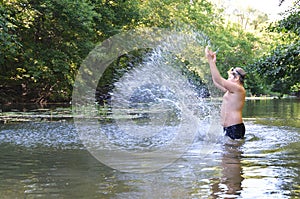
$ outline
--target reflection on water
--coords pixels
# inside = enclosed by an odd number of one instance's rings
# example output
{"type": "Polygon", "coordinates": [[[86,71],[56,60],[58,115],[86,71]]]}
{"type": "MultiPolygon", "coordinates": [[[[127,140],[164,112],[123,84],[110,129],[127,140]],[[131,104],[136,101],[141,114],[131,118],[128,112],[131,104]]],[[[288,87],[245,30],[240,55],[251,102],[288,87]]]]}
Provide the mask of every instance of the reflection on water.
{"type": "Polygon", "coordinates": [[[242,145],[244,141],[232,141],[226,138],[224,143],[222,147],[221,164],[220,164],[222,176],[219,180],[212,188],[213,193],[212,196],[227,197],[233,198],[239,195],[240,195],[242,188],[242,181],[243,181],[241,161],[242,153],[241,145],[242,145]]]}
{"type": "Polygon", "coordinates": [[[248,118],[255,119],[256,123],[275,126],[282,126],[295,127],[300,128],[300,99],[276,99],[272,100],[248,100],[246,105],[244,109],[244,115],[248,118]]]}
{"type": "Polygon", "coordinates": [[[89,154],[78,138],[72,121],[38,122],[24,122],[4,124],[0,124],[0,192],[1,198],[298,198],[300,191],[300,161],[299,157],[300,153],[299,103],[285,103],[274,101],[275,105],[270,102],[247,101],[245,114],[246,136],[245,141],[232,141],[225,138],[216,144],[213,151],[204,157],[196,144],[179,159],[171,165],[158,171],[143,174],[123,173],[112,169],[102,164],[89,154]],[[282,120],[288,121],[290,117],[294,117],[292,121],[282,125],[274,125],[273,121],[282,120]],[[279,113],[271,111],[278,108],[279,113]],[[272,117],[267,117],[269,112],[272,117]]]}

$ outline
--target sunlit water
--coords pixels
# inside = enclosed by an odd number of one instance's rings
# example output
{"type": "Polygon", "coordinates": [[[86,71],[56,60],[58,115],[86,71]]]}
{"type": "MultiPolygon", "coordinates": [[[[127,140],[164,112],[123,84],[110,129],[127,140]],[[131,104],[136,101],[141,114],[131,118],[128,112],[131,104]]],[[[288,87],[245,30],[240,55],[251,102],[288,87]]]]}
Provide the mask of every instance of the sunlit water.
{"type": "Polygon", "coordinates": [[[299,115],[300,105],[298,100],[247,100],[244,115],[247,132],[245,141],[232,141],[225,138],[215,145],[214,149],[204,157],[196,144],[171,165],[156,171],[142,174],[124,173],[110,168],[97,161],[85,148],[79,139],[72,121],[67,120],[57,121],[41,121],[13,122],[0,125],[0,192],[1,198],[298,198],[300,191],[300,174],[299,170],[300,140],[299,115]]]}

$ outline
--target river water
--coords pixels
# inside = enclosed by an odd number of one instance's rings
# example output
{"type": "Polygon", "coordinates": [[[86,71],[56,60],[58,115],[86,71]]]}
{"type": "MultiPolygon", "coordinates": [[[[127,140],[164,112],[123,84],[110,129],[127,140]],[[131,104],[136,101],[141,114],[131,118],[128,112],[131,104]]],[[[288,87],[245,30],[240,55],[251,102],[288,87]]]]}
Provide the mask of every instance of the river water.
{"type": "Polygon", "coordinates": [[[225,137],[215,144],[214,149],[204,157],[197,148],[191,148],[173,163],[161,169],[146,173],[121,172],[104,165],[93,157],[81,142],[76,132],[69,108],[47,107],[43,109],[16,109],[10,110],[3,108],[1,115],[0,134],[0,198],[123,198],[228,198],[299,198],[300,192],[300,100],[296,99],[274,100],[261,100],[247,100],[243,115],[246,127],[246,137],[244,141],[231,141],[225,137]]]}

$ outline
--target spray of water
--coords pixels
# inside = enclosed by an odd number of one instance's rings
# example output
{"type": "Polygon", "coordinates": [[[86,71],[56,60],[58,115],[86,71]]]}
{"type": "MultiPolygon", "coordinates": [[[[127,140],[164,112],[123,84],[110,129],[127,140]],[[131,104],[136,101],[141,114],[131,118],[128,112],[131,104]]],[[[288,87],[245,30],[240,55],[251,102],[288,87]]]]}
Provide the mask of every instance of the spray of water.
{"type": "Polygon", "coordinates": [[[162,168],[173,162],[197,143],[198,153],[205,155],[212,151],[214,145],[220,137],[220,131],[217,127],[219,105],[211,99],[215,96],[208,73],[208,68],[203,58],[203,49],[206,38],[201,34],[194,32],[171,31],[162,29],[142,30],[130,31],[109,39],[109,49],[106,41],[89,54],[80,70],[75,82],[73,94],[73,101],[74,119],[80,138],[90,153],[103,163],[116,169],[129,172],[148,172],[162,168]],[[130,51],[142,48],[153,49],[144,57],[143,62],[127,72],[114,83],[109,106],[111,110],[110,117],[112,122],[102,123],[97,120],[98,110],[95,105],[95,93],[97,82],[108,65],[119,56],[130,51]],[[203,85],[197,88],[183,72],[186,67],[197,69],[203,85]]]}

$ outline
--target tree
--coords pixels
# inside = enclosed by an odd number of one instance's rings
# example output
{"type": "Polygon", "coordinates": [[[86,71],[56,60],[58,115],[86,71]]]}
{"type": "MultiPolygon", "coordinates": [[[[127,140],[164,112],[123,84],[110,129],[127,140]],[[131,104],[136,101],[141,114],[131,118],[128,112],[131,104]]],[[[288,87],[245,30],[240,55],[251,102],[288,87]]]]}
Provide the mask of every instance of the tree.
{"type": "MultiPolygon", "coordinates": [[[[26,98],[34,99],[37,103],[49,100],[52,98],[58,98],[62,99],[70,93],[73,78],[79,63],[82,59],[94,45],[95,38],[93,18],[98,17],[96,12],[93,11],[93,7],[83,0],[74,2],[70,0],[53,1],[49,0],[23,0],[19,1],[5,1],[3,6],[7,11],[6,17],[13,23],[17,41],[22,45],[13,56],[6,58],[0,68],[6,68],[6,77],[12,81],[14,86],[21,87],[20,95],[26,98]]],[[[1,85],[10,83],[2,80],[1,85]]]]}
{"type": "MultiPolygon", "coordinates": [[[[210,42],[214,49],[219,48],[218,59],[218,65],[223,75],[227,75],[226,71],[233,66],[243,66],[252,61],[257,52],[255,50],[260,42],[258,37],[246,31],[235,23],[227,22],[224,18],[223,9],[218,9],[208,1],[204,0],[147,0],[143,1],[135,0],[27,0],[3,0],[0,11],[1,17],[0,22],[1,28],[0,40],[4,41],[0,46],[2,60],[0,67],[3,72],[0,81],[0,90],[10,92],[0,92],[1,102],[20,101],[21,97],[26,101],[42,102],[53,101],[69,101],[71,96],[74,77],[81,63],[90,51],[99,43],[123,30],[132,29],[136,27],[156,27],[176,29],[191,29],[199,32],[199,34],[208,35],[205,45],[210,42]]],[[[125,55],[118,64],[117,68],[127,68],[130,61],[125,55]]],[[[197,70],[196,66],[187,65],[192,75],[197,70]]],[[[202,51],[197,51],[192,55],[198,58],[204,55],[202,51]]],[[[143,54],[135,53],[139,56],[143,54]]]]}
{"type": "Polygon", "coordinates": [[[285,18],[270,26],[269,29],[270,32],[276,32],[280,34],[281,42],[273,49],[267,54],[260,58],[258,61],[251,65],[262,78],[264,78],[266,83],[270,85],[271,91],[278,92],[282,95],[283,94],[289,94],[293,92],[298,93],[299,96],[300,86],[299,82],[300,76],[300,72],[299,68],[300,62],[300,47],[299,36],[300,18],[299,1],[295,1],[295,5],[294,8],[288,11],[285,18]]]}
{"type": "Polygon", "coordinates": [[[0,47],[2,57],[0,66],[3,78],[0,81],[0,90],[10,90],[12,99],[7,96],[7,92],[1,92],[1,102],[6,102],[28,100],[41,103],[49,101],[69,101],[71,96],[74,77],[82,61],[96,44],[121,30],[134,23],[136,15],[136,1],[113,1],[91,0],[4,0],[1,4],[1,18],[0,22],[1,28],[0,40],[4,41],[0,47]]]}

